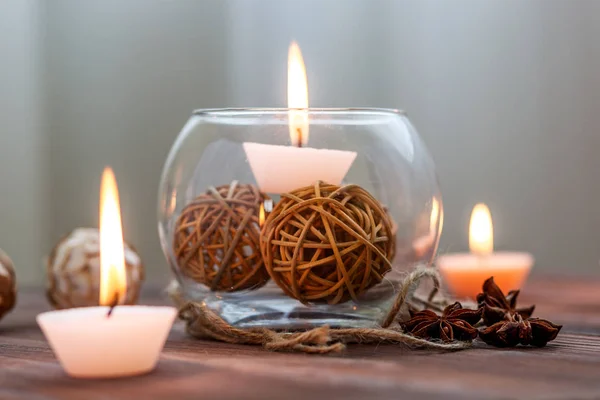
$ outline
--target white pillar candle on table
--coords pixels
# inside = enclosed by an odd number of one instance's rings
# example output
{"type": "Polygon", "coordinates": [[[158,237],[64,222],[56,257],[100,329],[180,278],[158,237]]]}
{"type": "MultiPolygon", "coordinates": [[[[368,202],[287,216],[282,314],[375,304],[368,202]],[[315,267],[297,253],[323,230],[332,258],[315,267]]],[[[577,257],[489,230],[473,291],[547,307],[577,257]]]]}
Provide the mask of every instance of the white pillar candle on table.
{"type": "Polygon", "coordinates": [[[37,316],[37,321],[60,363],[70,376],[82,378],[105,378],[135,375],[145,373],[154,369],[176,314],[176,309],[172,307],[128,306],[115,306],[121,301],[125,299],[126,287],[123,241],[117,186],[111,169],[105,169],[102,179],[100,221],[100,303],[104,306],[54,311],[43,313],[37,316]]]}
{"type": "Polygon", "coordinates": [[[288,60],[288,84],[289,130],[292,146],[247,143],[243,144],[250,166],[261,190],[268,193],[282,193],[310,185],[319,180],[332,184],[340,185],[357,155],[357,152],[327,149],[317,149],[304,147],[308,142],[309,135],[308,106],[308,89],[304,62],[299,48],[294,41],[289,49],[288,60]]]}

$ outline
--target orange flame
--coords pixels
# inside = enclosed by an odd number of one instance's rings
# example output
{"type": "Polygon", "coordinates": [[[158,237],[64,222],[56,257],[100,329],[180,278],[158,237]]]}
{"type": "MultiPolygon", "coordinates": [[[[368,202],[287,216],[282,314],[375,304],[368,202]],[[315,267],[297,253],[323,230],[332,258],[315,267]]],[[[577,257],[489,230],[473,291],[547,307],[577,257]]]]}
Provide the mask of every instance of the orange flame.
{"type": "Polygon", "coordinates": [[[482,255],[486,255],[493,252],[493,225],[491,215],[488,207],[484,203],[480,203],[474,206],[471,216],[469,231],[469,248],[472,253],[482,255]]]}
{"type": "Polygon", "coordinates": [[[295,109],[289,111],[289,131],[292,144],[301,147],[308,142],[309,131],[308,114],[306,110],[308,107],[308,91],[307,78],[305,66],[301,51],[297,43],[293,41],[289,47],[288,58],[288,108],[295,109]]]}
{"type": "Polygon", "coordinates": [[[127,286],[126,281],[126,275],[124,259],[124,250],[122,228],[118,190],[116,181],[112,168],[106,167],[103,172],[101,185],[100,214],[100,305],[114,305],[115,301],[120,302],[124,301],[127,286]]]}
{"type": "Polygon", "coordinates": [[[259,225],[261,226],[264,224],[265,220],[265,214],[264,205],[261,203],[259,211],[259,225]]]}

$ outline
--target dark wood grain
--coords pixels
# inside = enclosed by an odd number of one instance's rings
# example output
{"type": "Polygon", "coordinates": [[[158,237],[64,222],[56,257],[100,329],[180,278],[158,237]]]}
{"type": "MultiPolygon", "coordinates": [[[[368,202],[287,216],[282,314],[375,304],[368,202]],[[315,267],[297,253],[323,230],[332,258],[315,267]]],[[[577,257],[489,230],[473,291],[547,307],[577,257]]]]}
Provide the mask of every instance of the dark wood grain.
{"type": "MultiPolygon", "coordinates": [[[[156,371],[147,375],[133,378],[109,380],[74,380],[64,374],[35,323],[35,314],[48,309],[40,289],[21,289],[17,308],[0,323],[0,399],[152,399],[156,398],[183,399],[380,399],[419,398],[470,399],[507,398],[600,398],[600,281],[596,279],[538,277],[533,280],[523,292],[522,303],[537,303],[536,314],[566,325],[557,340],[542,349],[528,348],[501,350],[478,344],[473,349],[452,353],[408,349],[391,345],[366,346],[353,344],[343,356],[314,356],[265,352],[262,348],[196,340],[186,336],[181,325],[175,324],[156,371]]],[[[158,290],[147,290],[142,300],[147,304],[169,304],[158,290]]]]}

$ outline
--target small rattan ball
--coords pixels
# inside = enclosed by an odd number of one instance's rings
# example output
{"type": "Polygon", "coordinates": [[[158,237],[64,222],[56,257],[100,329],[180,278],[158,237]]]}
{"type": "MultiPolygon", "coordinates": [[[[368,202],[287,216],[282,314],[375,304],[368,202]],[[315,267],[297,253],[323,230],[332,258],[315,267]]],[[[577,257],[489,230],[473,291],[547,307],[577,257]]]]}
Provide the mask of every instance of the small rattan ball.
{"type": "MultiPolygon", "coordinates": [[[[62,309],[78,307],[95,306],[99,304],[100,273],[100,258],[99,231],[95,228],[78,228],[61,239],[52,250],[46,261],[47,271],[47,297],[52,306],[57,309],[62,309]]],[[[137,302],[144,275],[144,269],[141,259],[135,249],[125,242],[125,262],[127,277],[127,289],[124,304],[131,305],[137,302]]]]}
{"type": "Polygon", "coordinates": [[[334,304],[356,299],[382,280],[384,275],[391,270],[391,260],[395,249],[392,220],[379,202],[364,189],[356,185],[339,186],[318,182],[313,185],[284,194],[267,219],[261,233],[261,248],[266,267],[271,277],[286,294],[304,303],[322,301],[334,304]]]}
{"type": "Polygon", "coordinates": [[[223,185],[216,188],[212,187],[206,193],[199,196],[184,208],[176,223],[173,245],[173,252],[182,273],[187,277],[208,287],[212,290],[230,292],[261,287],[268,281],[269,276],[265,269],[260,249],[260,232],[259,211],[262,204],[270,198],[261,192],[256,186],[248,184],[240,184],[234,181],[229,185],[223,185]]]}
{"type": "Polygon", "coordinates": [[[16,300],[16,275],[12,261],[5,252],[0,249],[0,319],[14,307],[16,300]]]}

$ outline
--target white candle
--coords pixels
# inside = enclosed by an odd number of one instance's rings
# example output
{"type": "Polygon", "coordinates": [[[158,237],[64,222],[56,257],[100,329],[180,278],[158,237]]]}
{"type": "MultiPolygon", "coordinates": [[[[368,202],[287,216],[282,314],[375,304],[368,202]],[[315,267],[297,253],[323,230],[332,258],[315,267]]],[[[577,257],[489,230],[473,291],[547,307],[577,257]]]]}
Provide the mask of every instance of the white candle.
{"type": "Polygon", "coordinates": [[[444,278],[445,282],[456,297],[474,299],[482,290],[482,286],[485,280],[493,276],[496,284],[506,293],[511,290],[520,289],[525,282],[534,263],[533,257],[530,253],[514,252],[493,252],[493,225],[489,209],[483,204],[479,204],[474,207],[472,214],[469,231],[469,241],[470,253],[458,253],[442,255],[438,258],[437,263],[439,269],[444,278]]]}
{"type": "Polygon", "coordinates": [[[253,143],[244,143],[243,146],[249,161],[251,168],[259,186],[264,193],[282,193],[310,185],[319,180],[332,184],[340,185],[357,155],[353,152],[336,150],[292,147],[293,146],[272,145],[253,143]]]}
{"type": "Polygon", "coordinates": [[[123,242],[117,185],[111,169],[105,169],[102,180],[100,222],[100,302],[103,306],[46,312],[38,315],[37,321],[60,363],[69,375],[81,378],[103,378],[135,375],[148,372],[154,369],[176,314],[176,309],[172,307],[118,306],[111,310],[108,305],[114,306],[125,299],[126,287],[123,242]]]}
{"type": "Polygon", "coordinates": [[[268,193],[282,193],[310,185],[319,180],[332,184],[340,185],[357,155],[357,152],[325,149],[317,149],[304,147],[308,142],[309,135],[308,106],[308,89],[305,66],[300,49],[294,41],[290,47],[288,57],[288,83],[289,131],[292,146],[273,145],[254,143],[247,143],[243,144],[250,166],[261,190],[268,193]]]}
{"type": "Polygon", "coordinates": [[[38,315],[37,321],[60,363],[69,375],[80,378],[104,378],[136,375],[149,372],[154,369],[176,315],[176,310],[172,307],[126,306],[117,306],[107,318],[109,307],[100,307],[78,308],[48,312],[38,315]]]}

